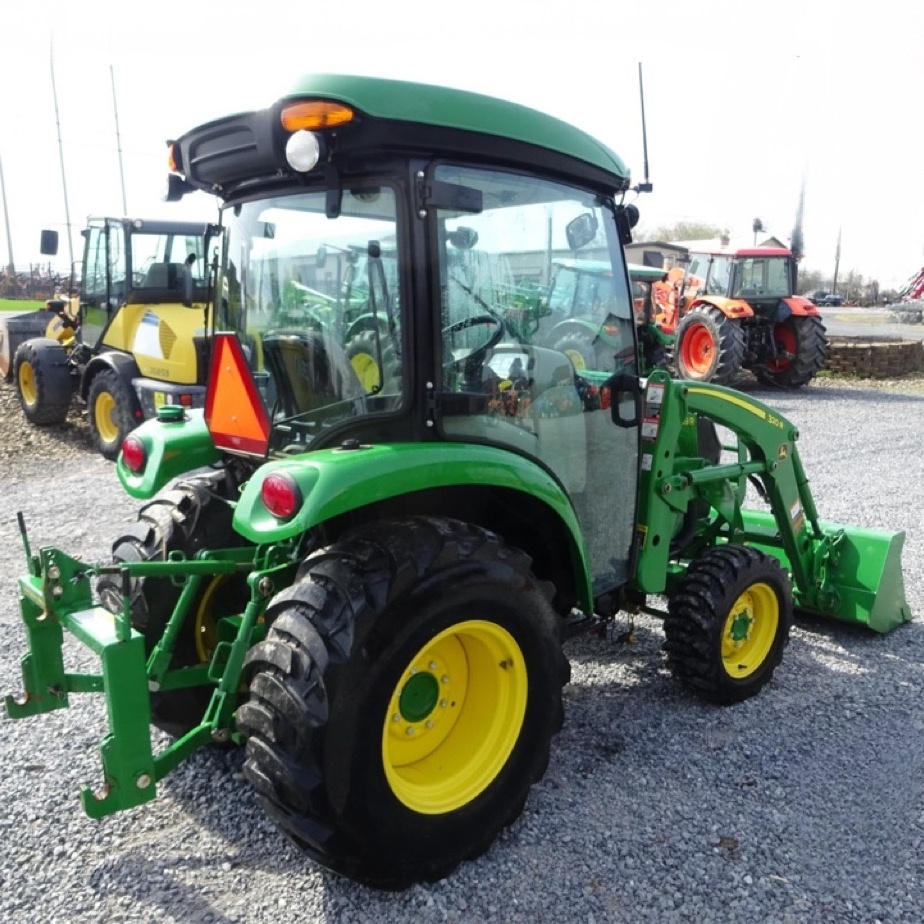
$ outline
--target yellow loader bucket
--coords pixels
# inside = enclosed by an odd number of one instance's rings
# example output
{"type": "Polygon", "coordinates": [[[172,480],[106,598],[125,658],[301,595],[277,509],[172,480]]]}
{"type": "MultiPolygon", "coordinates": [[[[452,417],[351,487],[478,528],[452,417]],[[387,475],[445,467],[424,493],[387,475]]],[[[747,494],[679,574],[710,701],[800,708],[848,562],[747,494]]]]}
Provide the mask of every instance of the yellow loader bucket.
{"type": "Polygon", "coordinates": [[[792,562],[780,544],[767,537],[773,535],[778,540],[779,536],[773,515],[760,511],[742,510],[746,535],[761,537],[748,543],[776,556],[793,576],[794,602],[797,609],[821,616],[865,625],[877,632],[887,633],[913,618],[905,594],[901,558],[905,533],[871,529],[818,521],[821,535],[811,539],[812,526],[805,525],[810,544],[805,545],[805,536],[798,537],[799,547],[807,549],[799,562],[792,562]]]}

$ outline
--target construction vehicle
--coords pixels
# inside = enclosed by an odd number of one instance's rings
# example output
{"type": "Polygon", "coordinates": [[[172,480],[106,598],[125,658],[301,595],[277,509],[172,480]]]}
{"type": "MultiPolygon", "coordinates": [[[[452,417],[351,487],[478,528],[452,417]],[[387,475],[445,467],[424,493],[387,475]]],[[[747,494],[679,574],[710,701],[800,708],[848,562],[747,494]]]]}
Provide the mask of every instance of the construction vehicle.
{"type": "MultiPolygon", "coordinates": [[[[143,420],[153,417],[161,404],[203,407],[207,369],[205,349],[205,305],[208,299],[209,243],[217,229],[208,224],[106,217],[89,219],[85,232],[83,274],[79,292],[79,310],[74,310],[72,300],[56,299],[48,303],[53,315],[44,336],[32,337],[18,344],[11,369],[23,412],[29,421],[42,426],[65,420],[75,394],[87,405],[89,429],[94,446],[106,458],[115,460],[125,436],[143,420]]],[[[54,254],[57,249],[57,233],[45,231],[42,238],[43,253],[54,254]]]]}
{"type": "MultiPolygon", "coordinates": [[[[795,425],[753,397],[716,385],[674,380],[662,369],[640,379],[635,349],[607,357],[607,368],[577,370],[563,353],[532,342],[520,327],[519,307],[488,272],[482,290],[452,280],[458,228],[476,229],[489,265],[507,265],[515,280],[541,278],[550,235],[553,246],[607,253],[614,283],[606,317],[624,344],[635,344],[636,326],[623,248],[638,217],[624,162],[594,139],[546,114],[460,90],[364,77],[305,76],[272,107],[212,121],[171,142],[170,196],[205,189],[220,197],[223,243],[205,408],[168,406],[127,436],[115,470],[129,495],[144,502],[135,521],[116,536],[111,560],[96,565],[49,546],[33,551],[20,516],[29,571],[18,582],[29,651],[22,663],[24,694],[5,699],[14,720],[67,707],[76,693],[102,693],[108,709],[101,788],[81,790],[83,808],[95,819],[148,802],[176,766],[210,742],[245,744],[244,774],[280,831],[321,865],[375,887],[394,889],[440,878],[483,852],[518,815],[547,765],[553,738],[563,723],[562,688],[570,676],[563,641],[644,611],[663,615],[667,663],[680,684],[709,702],[737,703],[759,693],[780,665],[795,610],[887,632],[910,619],[900,563],[904,534],[822,521],[800,460],[795,425]],[[371,314],[401,318],[377,328],[376,354],[389,347],[401,358],[400,373],[370,394],[346,356],[340,331],[274,314],[287,285],[341,232],[360,242],[373,269],[392,240],[396,273],[368,272],[371,314]],[[69,673],[62,662],[63,639],[73,636],[101,657],[101,673],[69,673]],[[175,737],[166,746],[149,723],[175,737]]],[[[343,281],[334,272],[312,276],[310,288],[336,301],[343,281]]]]}
{"type": "Polygon", "coordinates": [[[670,275],[666,289],[658,295],[657,320],[660,330],[674,338],[673,356],[678,374],[685,379],[728,385],[737,379],[742,369],[749,369],[762,383],[793,388],[807,385],[825,365],[827,342],[820,312],[811,300],[795,294],[796,260],[789,248],[761,246],[735,249],[720,246],[689,251],[681,263],[664,268],[670,275]]]}

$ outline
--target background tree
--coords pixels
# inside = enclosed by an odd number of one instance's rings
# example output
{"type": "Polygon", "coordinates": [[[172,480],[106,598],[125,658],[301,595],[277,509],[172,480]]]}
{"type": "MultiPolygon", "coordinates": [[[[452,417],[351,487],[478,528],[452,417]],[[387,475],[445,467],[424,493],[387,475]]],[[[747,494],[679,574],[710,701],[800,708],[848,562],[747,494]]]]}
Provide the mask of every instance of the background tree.
{"type": "Polygon", "coordinates": [[[714,239],[729,233],[726,229],[702,222],[681,221],[671,225],[665,225],[652,228],[641,226],[633,235],[635,240],[671,242],[676,241],[714,239]]]}

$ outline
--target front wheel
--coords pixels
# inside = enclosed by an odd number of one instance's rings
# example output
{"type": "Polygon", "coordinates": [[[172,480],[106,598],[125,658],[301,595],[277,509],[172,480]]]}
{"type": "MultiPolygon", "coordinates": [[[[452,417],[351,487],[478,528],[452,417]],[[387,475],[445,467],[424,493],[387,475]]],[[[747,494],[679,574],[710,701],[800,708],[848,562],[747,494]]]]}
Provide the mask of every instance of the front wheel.
{"type": "Polygon", "coordinates": [[[793,388],[807,385],[824,366],[827,356],[827,344],[824,325],[818,316],[792,316],[774,326],[772,336],[776,354],[772,358],[764,357],[762,363],[754,368],[755,375],[761,383],[793,388]]]}
{"type": "Polygon", "coordinates": [[[89,386],[87,401],[89,429],[94,446],[106,459],[113,460],[117,458],[125,437],[136,427],[138,422],[134,415],[134,400],[129,388],[117,373],[110,368],[96,374],[89,386]]]}
{"type": "Polygon", "coordinates": [[[306,559],[296,584],[276,597],[265,614],[270,625],[266,639],[250,651],[245,667],[251,698],[238,709],[237,724],[247,739],[246,777],[255,785],[271,818],[292,841],[325,866],[378,888],[399,888],[444,877],[462,861],[479,856],[522,811],[530,787],[546,771],[551,739],[563,722],[561,691],[570,671],[560,648],[558,619],[525,554],[505,546],[495,534],[454,520],[418,518],[363,527],[306,559]]]}
{"type": "Polygon", "coordinates": [[[776,559],[753,548],[729,544],[709,549],[692,562],[671,598],[664,623],[665,639],[664,647],[671,670],[678,679],[702,698],[724,704],[739,702],[756,694],[771,678],[782,657],[792,623],[792,596],[789,578],[776,559]]]}
{"type": "Polygon", "coordinates": [[[66,351],[62,345],[50,338],[37,338],[23,342],[14,353],[13,374],[21,407],[27,419],[33,424],[44,425],[61,423],[66,419],[73,395],[73,385],[66,351]]]}
{"type": "Polygon", "coordinates": [[[738,376],[744,359],[745,347],[744,333],[739,323],[727,317],[712,305],[703,305],[692,309],[684,315],[677,327],[674,351],[676,365],[680,377],[691,380],[728,385],[738,376]]]}

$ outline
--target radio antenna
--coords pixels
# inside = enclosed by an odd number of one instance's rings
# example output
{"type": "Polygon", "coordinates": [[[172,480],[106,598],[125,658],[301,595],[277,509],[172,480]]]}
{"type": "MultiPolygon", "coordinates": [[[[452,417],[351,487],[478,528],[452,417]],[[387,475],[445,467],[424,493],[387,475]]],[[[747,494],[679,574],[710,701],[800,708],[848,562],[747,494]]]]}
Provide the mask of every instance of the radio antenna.
{"type": "Polygon", "coordinates": [[[635,187],[636,192],[649,192],[653,191],[653,185],[649,179],[649,170],[646,121],[644,95],[642,69],[642,62],[638,63],[638,72],[640,99],[642,130],[643,154],[643,162],[644,180],[635,187]]]}

